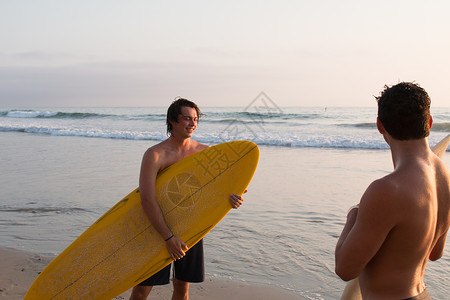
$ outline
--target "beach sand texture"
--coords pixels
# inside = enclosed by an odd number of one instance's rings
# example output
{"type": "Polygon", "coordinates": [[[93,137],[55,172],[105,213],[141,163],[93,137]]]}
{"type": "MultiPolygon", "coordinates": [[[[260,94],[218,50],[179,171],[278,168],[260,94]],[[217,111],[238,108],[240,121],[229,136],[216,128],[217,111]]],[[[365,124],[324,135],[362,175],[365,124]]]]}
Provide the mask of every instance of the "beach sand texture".
{"type": "MultiPolygon", "coordinates": [[[[51,257],[16,250],[8,248],[0,247],[0,299],[17,300],[22,299],[25,295],[28,288],[39,274],[52,259],[51,257]]],[[[233,299],[239,300],[252,299],[300,300],[304,298],[290,293],[279,288],[248,284],[216,279],[206,279],[204,283],[191,285],[190,295],[191,299],[205,300],[210,299],[220,300],[233,299]]],[[[155,287],[148,299],[171,299],[172,288],[170,284],[165,286],[155,287]]],[[[128,291],[113,299],[128,299],[131,292],[128,291]]]]}

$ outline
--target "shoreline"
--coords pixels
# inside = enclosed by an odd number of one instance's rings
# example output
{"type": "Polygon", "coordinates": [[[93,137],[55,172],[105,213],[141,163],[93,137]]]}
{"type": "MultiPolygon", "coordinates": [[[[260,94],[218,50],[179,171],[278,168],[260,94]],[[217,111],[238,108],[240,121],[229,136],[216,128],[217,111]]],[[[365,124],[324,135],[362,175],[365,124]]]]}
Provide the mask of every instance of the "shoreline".
{"type": "MultiPolygon", "coordinates": [[[[23,299],[28,289],[41,271],[49,264],[53,257],[41,255],[36,253],[28,252],[0,246],[0,255],[2,259],[0,262],[0,299],[23,299]]],[[[194,299],[204,300],[213,298],[217,300],[234,299],[238,300],[251,299],[259,300],[261,299],[298,300],[305,299],[300,296],[294,294],[279,287],[253,284],[222,279],[212,278],[206,278],[204,283],[196,284],[191,284],[190,291],[190,299],[194,299]]],[[[172,285],[167,285],[154,287],[148,298],[149,300],[154,299],[171,299],[172,289],[172,285]]],[[[114,298],[115,299],[129,299],[132,290],[130,290],[114,298]]]]}

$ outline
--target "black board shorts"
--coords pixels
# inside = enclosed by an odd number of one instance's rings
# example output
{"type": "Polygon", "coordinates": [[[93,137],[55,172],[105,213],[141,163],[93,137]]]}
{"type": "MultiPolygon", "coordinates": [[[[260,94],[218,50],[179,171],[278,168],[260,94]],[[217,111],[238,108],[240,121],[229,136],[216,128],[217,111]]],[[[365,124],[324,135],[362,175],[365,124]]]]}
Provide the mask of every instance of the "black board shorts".
{"type": "MultiPolygon", "coordinates": [[[[200,241],[185,253],[187,254],[181,259],[173,262],[174,268],[174,277],[177,279],[182,281],[196,283],[204,281],[204,261],[203,244],[203,240],[200,241]]],[[[150,277],[139,284],[139,286],[149,286],[164,285],[169,283],[171,266],[173,264],[169,264],[169,265],[150,277]]]]}

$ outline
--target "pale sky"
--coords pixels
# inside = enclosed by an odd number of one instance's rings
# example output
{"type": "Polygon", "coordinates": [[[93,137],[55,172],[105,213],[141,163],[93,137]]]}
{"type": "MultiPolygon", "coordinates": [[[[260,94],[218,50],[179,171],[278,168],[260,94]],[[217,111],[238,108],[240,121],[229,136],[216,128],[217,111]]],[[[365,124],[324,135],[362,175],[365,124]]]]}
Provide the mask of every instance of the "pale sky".
{"type": "Polygon", "coordinates": [[[263,90],[278,106],[375,106],[374,95],[378,95],[386,84],[391,85],[403,81],[415,81],[427,90],[431,97],[433,106],[450,106],[450,17],[450,1],[342,0],[212,1],[192,1],[38,0],[0,0],[0,107],[75,106],[167,106],[177,95],[190,99],[202,106],[246,106],[263,90]]]}

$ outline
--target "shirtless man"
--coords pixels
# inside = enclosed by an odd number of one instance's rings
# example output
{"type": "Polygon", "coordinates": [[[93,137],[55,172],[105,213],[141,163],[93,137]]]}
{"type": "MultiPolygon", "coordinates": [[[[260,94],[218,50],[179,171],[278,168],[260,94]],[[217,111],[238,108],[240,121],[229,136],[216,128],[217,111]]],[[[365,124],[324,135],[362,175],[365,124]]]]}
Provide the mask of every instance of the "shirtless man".
{"type": "Polygon", "coordinates": [[[371,183],[363,195],[359,204],[348,212],[346,223],[336,246],[335,254],[336,274],[346,281],[359,277],[362,299],[430,299],[423,281],[426,266],[428,259],[434,261],[442,257],[450,220],[450,176],[448,168],[430,149],[427,138],[432,125],[432,119],[430,115],[430,100],[426,91],[414,83],[400,83],[394,86],[386,88],[377,99],[378,103],[377,127],[390,147],[395,171],[371,183]]]}
{"type": "MultiPolygon", "coordinates": [[[[139,184],[141,201],[144,210],[152,225],[166,242],[166,247],[174,262],[175,275],[173,281],[174,289],[172,299],[189,299],[189,282],[202,282],[204,278],[203,248],[202,240],[189,250],[183,241],[174,235],[166,223],[160,208],[155,198],[155,184],[158,173],[178,161],[208,147],[208,146],[191,139],[200,115],[200,111],[196,104],[180,97],[170,105],[167,114],[167,131],[170,135],[168,139],[148,149],[145,153],[142,161],[139,184]]],[[[154,285],[169,284],[170,265],[132,289],[130,300],[146,299],[154,285]]],[[[231,193],[229,200],[232,207],[237,209],[243,202],[243,197],[231,193]]]]}

